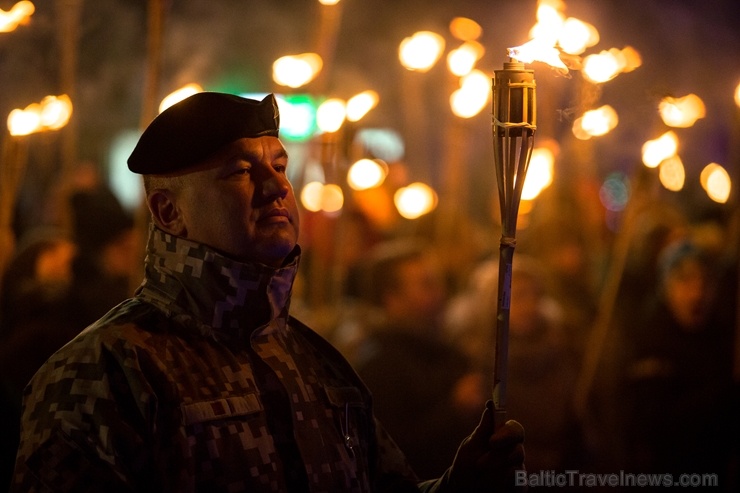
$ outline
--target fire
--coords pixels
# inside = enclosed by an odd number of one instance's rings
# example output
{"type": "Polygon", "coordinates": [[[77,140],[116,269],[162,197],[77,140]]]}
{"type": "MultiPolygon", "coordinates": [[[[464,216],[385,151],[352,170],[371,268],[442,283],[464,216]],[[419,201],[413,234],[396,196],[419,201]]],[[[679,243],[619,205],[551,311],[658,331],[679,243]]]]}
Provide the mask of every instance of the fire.
{"type": "Polygon", "coordinates": [[[343,208],[344,198],[341,188],[335,184],[325,184],[315,181],[305,185],[301,194],[301,204],[308,210],[314,212],[322,211],[328,213],[334,213],[338,212],[343,208]]]}
{"type": "Polygon", "coordinates": [[[681,98],[666,97],[660,102],[659,107],[660,116],[665,124],[671,127],[684,128],[691,127],[699,119],[705,117],[706,109],[702,100],[696,94],[690,94],[681,98]]]}
{"type": "Polygon", "coordinates": [[[203,89],[198,83],[190,83],[174,91],[165,97],[160,104],[159,108],[159,112],[162,112],[171,106],[195,94],[203,91],[203,89]]]}
{"type": "Polygon", "coordinates": [[[277,84],[293,88],[297,88],[307,84],[316,78],[323,66],[323,60],[317,53],[304,53],[296,55],[289,55],[278,58],[273,64],[273,79],[277,84]]]}
{"type": "Polygon", "coordinates": [[[491,91],[490,88],[490,78],[480,70],[474,69],[467,75],[461,78],[460,84],[460,88],[453,92],[450,98],[451,109],[455,115],[464,118],[470,118],[478,114],[488,103],[491,91]]]}
{"type": "Polygon", "coordinates": [[[0,32],[10,32],[16,29],[20,25],[24,25],[28,23],[32,14],[34,13],[35,7],[32,2],[24,0],[16,3],[9,11],[0,10],[0,32]]]}
{"type": "Polygon", "coordinates": [[[346,104],[346,119],[351,122],[356,122],[360,120],[371,110],[376,107],[379,101],[379,96],[376,91],[368,90],[357,94],[349,99],[346,104]]]}
{"type": "Polygon", "coordinates": [[[450,51],[447,57],[447,62],[450,72],[454,75],[462,77],[471,72],[480,58],[482,57],[485,51],[483,45],[475,41],[467,41],[457,48],[450,51]]]}
{"type": "Polygon", "coordinates": [[[584,58],[583,63],[583,74],[586,79],[595,83],[601,83],[606,82],[614,78],[621,73],[632,71],[641,65],[641,58],[638,52],[633,48],[628,46],[621,50],[612,47],[610,50],[603,50],[599,53],[590,55],[584,58]]]}
{"type": "Polygon", "coordinates": [[[412,36],[404,39],[399,46],[399,58],[403,66],[410,71],[427,72],[437,61],[444,51],[445,41],[443,37],[436,33],[428,31],[419,31],[412,36]]]}
{"type": "Polygon", "coordinates": [[[583,116],[575,121],[573,131],[576,136],[582,140],[586,140],[594,136],[601,136],[606,134],[616,127],[618,123],[618,116],[614,108],[609,105],[605,105],[597,109],[586,111],[583,116]]]}
{"type": "Polygon", "coordinates": [[[421,182],[416,182],[404,187],[398,189],[394,195],[394,203],[400,215],[407,219],[415,219],[430,212],[436,208],[437,202],[437,194],[431,187],[421,182]]]}
{"type": "Polygon", "coordinates": [[[533,200],[545,189],[550,186],[553,180],[555,155],[553,151],[547,147],[539,147],[532,150],[532,155],[522,191],[522,200],[533,200]]]}
{"type": "Polygon", "coordinates": [[[59,96],[47,96],[39,103],[34,103],[28,106],[24,109],[15,109],[11,111],[8,117],[7,123],[10,134],[14,136],[22,136],[42,131],[53,130],[57,130],[65,126],[71,117],[72,111],[72,104],[70,98],[66,95],[59,96]]]}
{"type": "Polygon", "coordinates": [[[655,140],[647,141],[642,148],[642,156],[643,162],[647,167],[652,168],[659,166],[661,162],[673,156],[677,153],[678,141],[676,134],[672,131],[668,131],[655,140]]]}
{"type": "Polygon", "coordinates": [[[346,119],[347,111],[346,106],[346,102],[337,98],[330,98],[322,103],[317,110],[317,125],[322,131],[330,133],[338,131],[341,127],[346,119]]]}
{"type": "Polygon", "coordinates": [[[709,163],[702,171],[700,175],[700,181],[703,188],[706,191],[709,198],[718,203],[726,203],[729,198],[731,190],[731,180],[728,172],[720,165],[716,163],[709,163]]]}
{"type": "Polygon", "coordinates": [[[518,47],[508,48],[508,53],[509,57],[525,63],[531,63],[535,61],[543,62],[558,70],[561,74],[567,74],[569,71],[568,67],[564,64],[560,57],[560,53],[557,48],[544,39],[536,38],[518,47]]]}
{"type": "Polygon", "coordinates": [[[661,163],[659,171],[659,179],[662,185],[667,189],[671,191],[679,191],[683,188],[685,181],[685,169],[682,161],[678,155],[674,155],[661,163]]]}

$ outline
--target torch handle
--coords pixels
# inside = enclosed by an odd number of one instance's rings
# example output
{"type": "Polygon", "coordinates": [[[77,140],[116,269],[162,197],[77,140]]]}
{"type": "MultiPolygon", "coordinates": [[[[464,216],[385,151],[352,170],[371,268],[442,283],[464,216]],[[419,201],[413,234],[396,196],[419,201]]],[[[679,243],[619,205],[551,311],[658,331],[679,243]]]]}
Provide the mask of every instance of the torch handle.
{"type": "Polygon", "coordinates": [[[511,298],[511,286],[513,257],[516,241],[514,237],[502,236],[500,248],[498,279],[495,355],[493,382],[494,421],[495,429],[499,429],[506,421],[506,398],[508,367],[509,325],[509,314],[511,298]]]}

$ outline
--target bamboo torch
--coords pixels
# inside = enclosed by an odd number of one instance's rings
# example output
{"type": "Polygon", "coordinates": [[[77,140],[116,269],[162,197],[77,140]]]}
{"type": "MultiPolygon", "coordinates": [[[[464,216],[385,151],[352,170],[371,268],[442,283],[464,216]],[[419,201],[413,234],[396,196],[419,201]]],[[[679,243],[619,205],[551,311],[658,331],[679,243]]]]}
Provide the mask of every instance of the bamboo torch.
{"type": "Polygon", "coordinates": [[[494,421],[496,430],[506,422],[506,398],[509,326],[509,313],[511,297],[512,264],[516,241],[516,225],[521,195],[534,144],[534,135],[536,128],[536,109],[534,71],[525,69],[525,65],[512,59],[500,70],[495,70],[492,88],[492,122],[493,146],[499,195],[502,231],[500,247],[496,328],[495,361],[493,380],[494,421]]]}

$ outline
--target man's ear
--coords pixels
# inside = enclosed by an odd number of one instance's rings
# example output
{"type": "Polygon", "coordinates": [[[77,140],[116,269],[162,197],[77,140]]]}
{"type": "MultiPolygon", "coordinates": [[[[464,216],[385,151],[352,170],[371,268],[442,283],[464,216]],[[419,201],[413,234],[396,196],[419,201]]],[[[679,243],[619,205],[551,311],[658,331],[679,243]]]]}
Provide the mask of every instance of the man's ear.
{"type": "Polygon", "coordinates": [[[177,205],[175,196],[172,191],[164,189],[156,189],[147,194],[147,204],[154,220],[155,224],[161,229],[168,233],[178,236],[185,237],[187,234],[187,230],[182,212],[177,205]]]}

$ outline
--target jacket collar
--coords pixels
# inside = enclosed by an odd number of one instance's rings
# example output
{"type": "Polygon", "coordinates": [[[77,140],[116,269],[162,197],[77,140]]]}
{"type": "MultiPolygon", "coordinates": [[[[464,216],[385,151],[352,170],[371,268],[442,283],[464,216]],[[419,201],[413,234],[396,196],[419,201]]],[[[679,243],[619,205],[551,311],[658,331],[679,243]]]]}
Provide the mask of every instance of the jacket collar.
{"type": "Polygon", "coordinates": [[[281,268],[270,267],[260,263],[238,262],[203,244],[169,234],[152,225],[150,231],[145,262],[145,279],[137,291],[136,296],[156,306],[185,326],[217,339],[247,338],[256,328],[275,323],[279,326],[284,326],[287,320],[291,293],[300,257],[300,247],[296,247],[281,268]]]}

